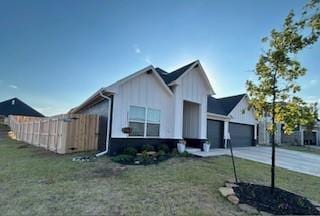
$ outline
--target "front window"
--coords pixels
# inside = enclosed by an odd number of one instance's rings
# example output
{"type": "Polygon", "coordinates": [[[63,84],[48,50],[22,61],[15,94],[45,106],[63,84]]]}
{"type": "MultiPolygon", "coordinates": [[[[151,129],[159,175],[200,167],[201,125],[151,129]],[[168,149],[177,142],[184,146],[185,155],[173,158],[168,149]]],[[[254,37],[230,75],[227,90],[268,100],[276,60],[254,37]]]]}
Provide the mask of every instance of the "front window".
{"type": "Polygon", "coordinates": [[[153,137],[156,137],[160,135],[160,110],[149,108],[134,106],[130,106],[129,115],[129,127],[133,129],[130,134],[130,136],[153,137]]]}
{"type": "Polygon", "coordinates": [[[129,127],[132,128],[131,136],[144,136],[145,120],[145,114],[146,110],[144,107],[130,106],[129,117],[129,127]]]}
{"type": "Polygon", "coordinates": [[[154,109],[149,108],[148,110],[147,125],[147,136],[159,136],[160,128],[160,110],[154,109]]]}

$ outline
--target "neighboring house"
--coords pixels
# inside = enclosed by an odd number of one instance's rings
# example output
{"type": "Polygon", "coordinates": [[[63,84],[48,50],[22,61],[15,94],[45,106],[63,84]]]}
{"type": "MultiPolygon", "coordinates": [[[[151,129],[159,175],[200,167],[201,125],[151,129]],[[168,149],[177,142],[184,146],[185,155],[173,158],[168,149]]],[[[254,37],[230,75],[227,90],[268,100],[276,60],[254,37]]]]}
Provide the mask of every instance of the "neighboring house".
{"type": "MultiPolygon", "coordinates": [[[[301,145],[299,146],[308,145],[320,145],[320,122],[318,119],[314,127],[311,131],[309,130],[304,126],[300,126],[296,128],[292,134],[288,135],[284,133],[282,124],[277,124],[275,136],[275,140],[276,144],[280,144],[301,145]]],[[[272,140],[272,136],[267,130],[269,123],[270,125],[271,119],[267,117],[260,121],[259,122],[259,129],[258,142],[261,144],[271,144],[272,140]]]]}
{"type": "Polygon", "coordinates": [[[179,140],[183,139],[187,140],[187,146],[195,146],[199,147],[209,138],[213,148],[218,147],[224,147],[224,139],[229,131],[232,139],[236,140],[234,145],[243,146],[253,145],[256,134],[256,124],[252,110],[248,110],[247,96],[243,95],[222,99],[215,99],[210,97],[214,92],[204,70],[198,60],[169,73],[159,68],[149,66],[106,87],[99,90],[79,106],[72,109],[69,113],[77,113],[96,114],[101,116],[103,121],[100,132],[99,150],[114,154],[118,153],[128,146],[138,147],[144,144],[158,145],[165,143],[173,148],[179,140]],[[217,105],[211,104],[211,100],[218,100],[217,105]]]}
{"type": "Polygon", "coordinates": [[[34,109],[30,106],[25,103],[19,99],[17,98],[14,98],[0,102],[0,116],[7,117],[10,115],[20,115],[27,116],[40,117],[44,117],[44,115],[34,109]]]}

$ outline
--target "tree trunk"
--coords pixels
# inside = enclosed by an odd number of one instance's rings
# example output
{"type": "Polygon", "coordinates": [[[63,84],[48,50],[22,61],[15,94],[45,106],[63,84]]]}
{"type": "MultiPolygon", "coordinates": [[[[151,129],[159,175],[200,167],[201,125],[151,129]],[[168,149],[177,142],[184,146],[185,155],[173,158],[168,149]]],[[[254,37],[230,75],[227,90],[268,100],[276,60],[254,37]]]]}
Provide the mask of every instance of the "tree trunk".
{"type": "Polygon", "coordinates": [[[275,132],[276,128],[275,119],[275,114],[276,96],[276,74],[274,74],[273,79],[273,90],[272,107],[272,156],[271,173],[271,193],[275,192],[274,191],[275,185],[275,149],[276,145],[275,140],[275,132]]]}

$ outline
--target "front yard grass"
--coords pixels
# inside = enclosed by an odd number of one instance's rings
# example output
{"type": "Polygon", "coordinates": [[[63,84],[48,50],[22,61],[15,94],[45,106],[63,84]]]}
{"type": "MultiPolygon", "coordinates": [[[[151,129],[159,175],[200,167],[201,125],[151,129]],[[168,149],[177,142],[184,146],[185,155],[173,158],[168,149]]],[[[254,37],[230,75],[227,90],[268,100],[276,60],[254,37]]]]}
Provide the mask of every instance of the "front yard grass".
{"type": "Polygon", "coordinates": [[[302,146],[298,146],[282,144],[278,147],[290,150],[298,151],[303,152],[315,154],[319,154],[320,156],[320,146],[307,146],[309,145],[302,146]]]}
{"type": "MultiPolygon", "coordinates": [[[[0,141],[0,209],[1,215],[149,215],[247,215],[231,204],[218,193],[218,189],[226,179],[232,178],[232,170],[230,158],[226,156],[202,159],[198,158],[173,158],[157,165],[143,166],[128,166],[125,170],[117,169],[120,165],[112,162],[108,157],[102,157],[95,161],[86,163],[72,162],[73,155],[59,155],[22,143],[7,139],[0,141]]],[[[278,168],[276,183],[280,187],[320,202],[320,178],[293,172],[278,168]]],[[[251,161],[236,159],[239,178],[243,181],[247,181],[269,185],[269,166],[251,161]]]]}

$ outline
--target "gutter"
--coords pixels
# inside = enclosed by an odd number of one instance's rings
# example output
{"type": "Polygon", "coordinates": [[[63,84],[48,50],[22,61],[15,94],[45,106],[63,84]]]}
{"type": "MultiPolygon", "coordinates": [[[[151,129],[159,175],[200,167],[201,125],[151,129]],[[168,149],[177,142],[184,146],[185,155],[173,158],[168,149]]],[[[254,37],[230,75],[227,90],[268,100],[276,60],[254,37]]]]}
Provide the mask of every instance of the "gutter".
{"type": "Polygon", "coordinates": [[[218,114],[207,112],[207,119],[209,116],[209,120],[211,116],[211,118],[220,118],[226,120],[231,120],[231,117],[230,116],[226,116],[224,115],[218,114]]]}
{"type": "Polygon", "coordinates": [[[104,155],[108,153],[108,149],[110,136],[110,126],[111,118],[110,120],[111,116],[111,98],[103,94],[103,90],[102,88],[99,92],[100,96],[108,100],[108,113],[107,126],[106,143],[105,142],[106,146],[106,150],[102,152],[96,154],[96,158],[97,157],[104,155]]]}

